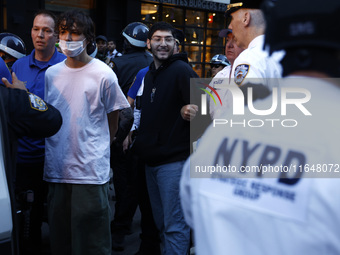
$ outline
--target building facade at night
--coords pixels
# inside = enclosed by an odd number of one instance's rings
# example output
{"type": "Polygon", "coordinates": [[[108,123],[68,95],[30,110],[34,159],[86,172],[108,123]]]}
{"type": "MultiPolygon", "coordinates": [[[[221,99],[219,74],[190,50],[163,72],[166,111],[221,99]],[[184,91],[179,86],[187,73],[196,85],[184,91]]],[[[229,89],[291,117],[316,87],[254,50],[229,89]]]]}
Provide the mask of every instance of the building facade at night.
{"type": "Polygon", "coordinates": [[[156,1],[144,0],[75,0],[0,0],[0,10],[1,14],[0,27],[0,32],[10,32],[18,35],[25,41],[28,53],[33,49],[30,34],[34,13],[40,9],[47,9],[52,11],[57,14],[72,8],[76,8],[81,9],[90,15],[95,22],[97,35],[105,35],[116,40],[118,45],[118,49],[121,50],[122,44],[122,39],[121,32],[128,23],[138,21],[145,23],[149,26],[158,21],[165,21],[171,23],[177,28],[182,30],[185,35],[185,42],[181,49],[187,52],[193,68],[200,77],[206,77],[209,69],[207,64],[213,56],[217,54],[224,54],[224,39],[218,37],[218,32],[225,27],[226,23],[224,16],[227,4],[230,0],[214,0],[210,1],[198,0],[154,0],[156,1]]]}

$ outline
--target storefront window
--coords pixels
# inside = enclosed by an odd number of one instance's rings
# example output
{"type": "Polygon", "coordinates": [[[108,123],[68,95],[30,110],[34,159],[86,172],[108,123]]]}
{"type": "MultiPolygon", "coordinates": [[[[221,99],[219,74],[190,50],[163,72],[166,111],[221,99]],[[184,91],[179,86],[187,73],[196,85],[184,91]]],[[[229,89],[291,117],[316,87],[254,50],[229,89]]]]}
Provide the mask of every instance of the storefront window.
{"type": "Polygon", "coordinates": [[[218,34],[220,30],[213,30],[207,29],[206,41],[206,45],[209,46],[223,46],[223,38],[219,37],[218,34]]]}
{"type": "Polygon", "coordinates": [[[210,62],[211,58],[216,55],[219,54],[223,54],[223,55],[225,54],[224,49],[225,48],[213,47],[206,47],[205,56],[205,58],[207,63],[210,62]]]}
{"type": "Polygon", "coordinates": [[[163,4],[161,3],[153,4],[145,2],[141,4],[142,14],[142,21],[149,25],[151,25],[158,21],[165,21],[173,25],[184,32],[185,36],[184,48],[183,50],[187,52],[190,63],[193,68],[200,77],[207,77],[210,68],[208,64],[212,57],[217,54],[224,54],[224,40],[218,36],[219,31],[224,28],[225,22],[224,13],[222,12],[203,11],[190,9],[185,7],[174,7],[174,5],[163,4]]]}
{"type": "Polygon", "coordinates": [[[162,20],[171,24],[176,25],[183,25],[184,19],[184,13],[183,9],[177,8],[163,7],[162,16],[162,20]]]}
{"type": "Polygon", "coordinates": [[[210,12],[207,14],[208,16],[207,28],[221,29],[221,25],[223,25],[225,21],[224,15],[222,13],[210,12]]]}
{"type": "Polygon", "coordinates": [[[189,46],[187,47],[186,48],[188,53],[189,61],[192,62],[202,62],[203,54],[203,47],[195,46],[189,46]]]}
{"type": "Polygon", "coordinates": [[[196,28],[187,28],[189,27],[185,28],[185,44],[191,44],[200,45],[204,45],[204,29],[196,28]]]}
{"type": "Polygon", "coordinates": [[[144,2],[141,6],[141,11],[142,21],[145,22],[151,23],[158,22],[159,20],[158,13],[159,13],[158,9],[159,7],[158,5],[150,4],[144,4],[144,2]]]}
{"type": "Polygon", "coordinates": [[[204,27],[205,25],[205,13],[202,11],[187,10],[186,13],[186,17],[185,21],[187,26],[191,26],[204,27]]]}

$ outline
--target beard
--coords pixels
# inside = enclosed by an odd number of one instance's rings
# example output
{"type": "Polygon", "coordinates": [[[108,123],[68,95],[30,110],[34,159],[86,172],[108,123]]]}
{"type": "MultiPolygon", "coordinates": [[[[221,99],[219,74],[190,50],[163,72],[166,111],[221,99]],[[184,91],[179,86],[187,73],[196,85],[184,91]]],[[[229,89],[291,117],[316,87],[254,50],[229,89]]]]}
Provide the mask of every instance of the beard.
{"type": "Polygon", "coordinates": [[[152,53],[154,58],[158,61],[162,63],[163,62],[170,58],[173,55],[174,51],[174,46],[168,46],[170,45],[164,46],[156,46],[151,44],[151,51],[152,53]]]}

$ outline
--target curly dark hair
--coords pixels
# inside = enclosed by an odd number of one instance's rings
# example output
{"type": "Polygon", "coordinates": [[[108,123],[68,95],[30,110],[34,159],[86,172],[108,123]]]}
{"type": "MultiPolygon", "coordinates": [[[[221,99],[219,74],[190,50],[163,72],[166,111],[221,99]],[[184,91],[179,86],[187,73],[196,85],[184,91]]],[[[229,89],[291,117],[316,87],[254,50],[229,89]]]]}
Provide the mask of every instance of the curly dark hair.
{"type": "Polygon", "coordinates": [[[95,33],[94,24],[92,20],[88,15],[81,11],[77,10],[72,10],[64,12],[60,15],[55,29],[57,34],[59,34],[60,30],[65,30],[69,31],[73,30],[74,26],[75,25],[76,25],[76,29],[80,34],[84,34],[86,39],[89,43],[95,41],[95,33]]]}

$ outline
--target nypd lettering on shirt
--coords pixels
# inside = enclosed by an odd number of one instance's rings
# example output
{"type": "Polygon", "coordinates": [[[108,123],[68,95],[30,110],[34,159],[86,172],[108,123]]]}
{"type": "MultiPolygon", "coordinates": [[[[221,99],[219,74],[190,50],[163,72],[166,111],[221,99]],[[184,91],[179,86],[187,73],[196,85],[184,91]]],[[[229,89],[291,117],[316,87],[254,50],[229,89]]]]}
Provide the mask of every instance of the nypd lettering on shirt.
{"type": "Polygon", "coordinates": [[[39,111],[45,111],[49,108],[48,107],[46,104],[41,98],[34,94],[30,93],[28,93],[30,101],[31,108],[39,111]]]}
{"type": "Polygon", "coordinates": [[[250,65],[246,64],[240,64],[242,65],[238,65],[235,69],[235,75],[234,79],[236,84],[240,87],[243,81],[247,75],[249,71],[250,67],[250,65]]]}
{"type": "MultiPolygon", "coordinates": [[[[276,146],[262,142],[253,143],[245,139],[232,139],[225,137],[216,148],[217,150],[212,152],[214,156],[214,160],[210,162],[211,166],[215,166],[214,170],[209,173],[210,178],[204,180],[204,189],[200,190],[201,195],[229,204],[233,203],[245,208],[269,214],[273,216],[287,218],[302,222],[306,221],[306,215],[312,179],[310,178],[303,178],[305,173],[295,166],[303,165],[307,162],[307,158],[302,147],[298,148],[291,148],[284,146],[276,146]],[[264,169],[269,169],[268,165],[275,166],[292,166],[289,171],[282,171],[282,168],[277,171],[269,171],[265,174],[264,169]],[[268,167],[259,168],[260,165],[268,167]],[[253,170],[250,166],[254,166],[253,170]],[[225,166],[224,171],[222,166],[225,166]]],[[[191,173],[200,171],[205,172],[207,165],[200,160],[191,160],[191,173]]],[[[199,175],[190,175],[193,177],[199,177],[199,175]]]]}

